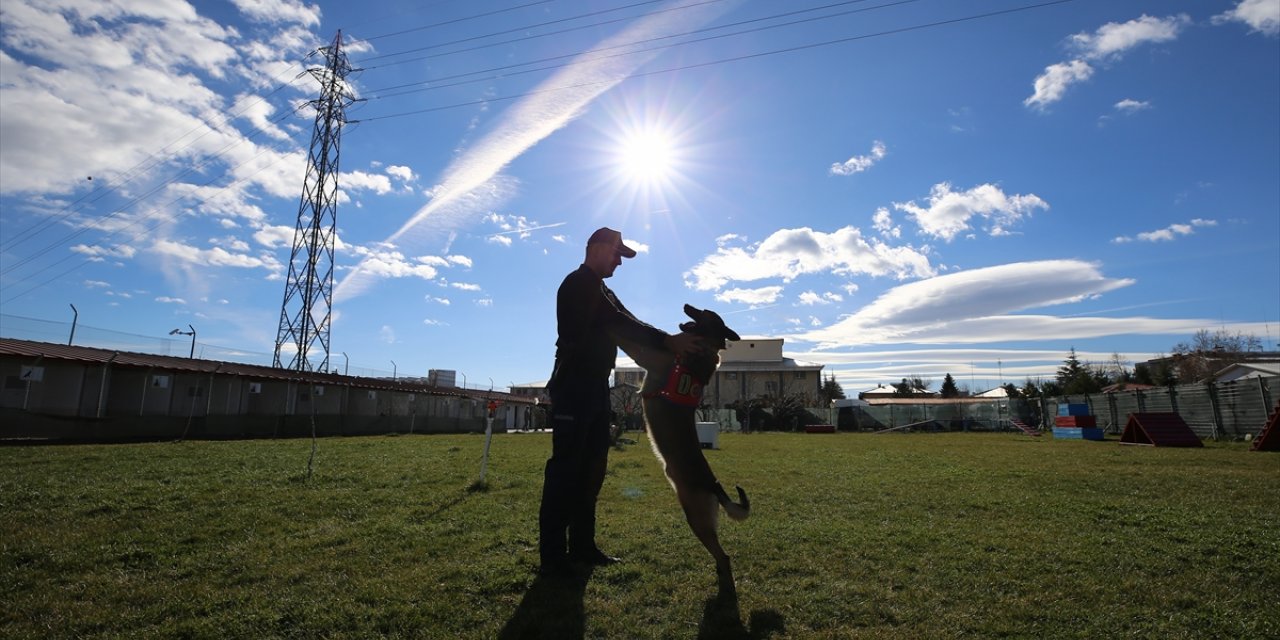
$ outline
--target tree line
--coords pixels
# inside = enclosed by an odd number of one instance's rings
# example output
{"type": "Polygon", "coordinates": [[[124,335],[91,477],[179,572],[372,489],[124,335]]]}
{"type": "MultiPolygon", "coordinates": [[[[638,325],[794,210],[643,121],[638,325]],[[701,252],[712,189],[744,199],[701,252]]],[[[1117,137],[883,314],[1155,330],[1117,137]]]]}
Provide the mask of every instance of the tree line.
{"type": "MultiPolygon", "coordinates": [[[[1233,333],[1226,330],[1210,331],[1202,328],[1190,340],[1176,343],[1169,356],[1163,356],[1148,363],[1139,363],[1130,368],[1117,352],[1103,363],[1082,362],[1072,347],[1053,379],[1026,379],[1021,388],[1010,382],[1002,386],[1009,397],[1052,397],[1098,393],[1107,388],[1123,389],[1126,385],[1169,386],[1212,380],[1216,374],[1229,365],[1247,360],[1262,353],[1263,343],[1258,337],[1240,332],[1233,333]]],[[[932,381],[913,376],[893,385],[895,396],[909,397],[929,391],[932,381]]],[[[968,395],[959,388],[951,374],[947,372],[938,394],[945,399],[968,395]]]]}

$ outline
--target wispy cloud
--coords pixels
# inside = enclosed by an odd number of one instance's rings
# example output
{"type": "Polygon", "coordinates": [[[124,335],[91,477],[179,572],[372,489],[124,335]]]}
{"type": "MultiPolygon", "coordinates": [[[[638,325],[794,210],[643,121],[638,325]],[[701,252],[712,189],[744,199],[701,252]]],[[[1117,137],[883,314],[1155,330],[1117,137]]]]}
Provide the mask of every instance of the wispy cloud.
{"type": "MultiPolygon", "coordinates": [[[[505,112],[498,124],[446,168],[432,192],[434,196],[386,240],[391,243],[414,242],[413,234],[421,233],[424,221],[445,212],[453,214],[431,224],[434,231],[457,226],[471,218],[477,210],[459,204],[492,181],[509,163],[577,117],[598,96],[624,80],[638,68],[658,55],[656,51],[629,56],[604,57],[586,53],[545,81],[505,112]]],[[[685,30],[705,23],[731,9],[734,2],[697,7],[680,13],[662,12],[643,17],[621,32],[601,42],[597,48],[601,49],[657,37],[676,29],[685,30]]],[[[345,277],[336,287],[335,296],[341,299],[358,295],[373,282],[361,265],[345,277]]]]}
{"type": "Polygon", "coordinates": [[[751,289],[734,288],[718,292],[714,296],[717,301],[729,303],[741,303],[751,305],[759,305],[772,304],[780,298],[783,290],[782,286],[769,286],[751,289]]]}
{"type": "Polygon", "coordinates": [[[1192,235],[1196,228],[1216,226],[1217,220],[1196,218],[1186,223],[1176,223],[1161,229],[1137,233],[1135,237],[1125,236],[1119,236],[1113,239],[1113,243],[1121,244],[1135,241],[1150,242],[1165,242],[1172,241],[1178,237],[1192,235]]]}
{"type": "Polygon", "coordinates": [[[825,292],[820,294],[811,290],[800,293],[798,300],[799,304],[804,306],[825,305],[843,301],[843,297],[839,294],[832,292],[825,292]]]}
{"type": "Polygon", "coordinates": [[[1149,109],[1153,106],[1147,101],[1142,101],[1131,99],[1125,99],[1115,103],[1114,108],[1118,111],[1129,114],[1149,109]]]}
{"type": "MultiPolygon", "coordinates": [[[[958,272],[913,282],[891,289],[857,312],[827,328],[794,335],[790,339],[818,343],[821,348],[890,343],[962,343],[1042,339],[1046,335],[1065,337],[1101,335],[1122,331],[1119,324],[1132,321],[1094,318],[1065,319],[1047,316],[1005,314],[1053,306],[1097,296],[1133,284],[1134,280],[1105,277],[1094,264],[1075,260],[1050,260],[1002,265],[958,272]]],[[[1184,331],[1188,325],[1183,321],[1134,322],[1147,332],[1184,331]]]]}
{"type": "Polygon", "coordinates": [[[877,140],[873,144],[869,155],[855,156],[841,163],[833,163],[828,170],[831,175],[847,176],[865,171],[885,157],[887,152],[884,143],[877,140]]]}

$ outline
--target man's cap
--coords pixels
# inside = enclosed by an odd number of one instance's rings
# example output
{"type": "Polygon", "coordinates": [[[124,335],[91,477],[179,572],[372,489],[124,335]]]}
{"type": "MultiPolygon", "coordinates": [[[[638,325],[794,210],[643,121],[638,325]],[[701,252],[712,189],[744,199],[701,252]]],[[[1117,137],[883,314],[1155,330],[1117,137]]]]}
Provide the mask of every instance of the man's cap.
{"type": "Polygon", "coordinates": [[[588,240],[588,245],[599,243],[606,244],[614,247],[618,254],[626,258],[632,258],[636,256],[636,251],[623,243],[621,232],[606,227],[602,227],[594,232],[588,240]]]}

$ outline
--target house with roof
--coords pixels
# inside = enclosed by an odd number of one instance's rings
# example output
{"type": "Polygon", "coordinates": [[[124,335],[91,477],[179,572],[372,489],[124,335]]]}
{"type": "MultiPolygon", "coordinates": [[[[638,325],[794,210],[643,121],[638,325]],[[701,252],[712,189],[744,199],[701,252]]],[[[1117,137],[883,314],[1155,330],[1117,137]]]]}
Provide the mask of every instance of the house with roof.
{"type": "MultiPolygon", "coordinates": [[[[731,341],[720,355],[722,363],[713,378],[704,387],[704,404],[714,408],[724,408],[739,401],[763,397],[774,397],[809,394],[815,401],[821,389],[823,365],[795,360],[783,355],[784,340],[780,338],[755,338],[745,337],[739,341],[731,341]]],[[[644,382],[645,370],[628,361],[621,361],[614,373],[615,384],[629,384],[638,387],[644,382]]]]}
{"type": "Polygon", "coordinates": [[[1266,377],[1280,376],[1280,361],[1272,362],[1256,361],[1233,363],[1218,371],[1213,378],[1217,382],[1229,382],[1244,379],[1266,377]]]}

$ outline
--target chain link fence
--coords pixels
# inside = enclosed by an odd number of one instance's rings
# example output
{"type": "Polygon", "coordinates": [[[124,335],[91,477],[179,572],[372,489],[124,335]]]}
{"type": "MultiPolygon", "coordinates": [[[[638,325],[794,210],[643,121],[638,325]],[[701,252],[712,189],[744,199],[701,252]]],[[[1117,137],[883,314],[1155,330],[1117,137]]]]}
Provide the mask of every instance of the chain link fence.
{"type": "Polygon", "coordinates": [[[836,419],[840,430],[880,431],[899,430],[943,431],[1011,431],[1019,429],[1011,421],[1016,420],[1032,428],[1043,430],[1051,429],[1060,404],[1087,404],[1099,427],[1109,434],[1121,434],[1131,413],[1170,412],[1179,414],[1199,437],[1220,440],[1237,440],[1256,435],[1262,428],[1280,400],[1280,376],[1247,378],[1226,382],[1208,382],[1158,388],[1044,398],[979,400],[968,398],[952,400],[894,400],[879,404],[841,409],[836,419]]]}

